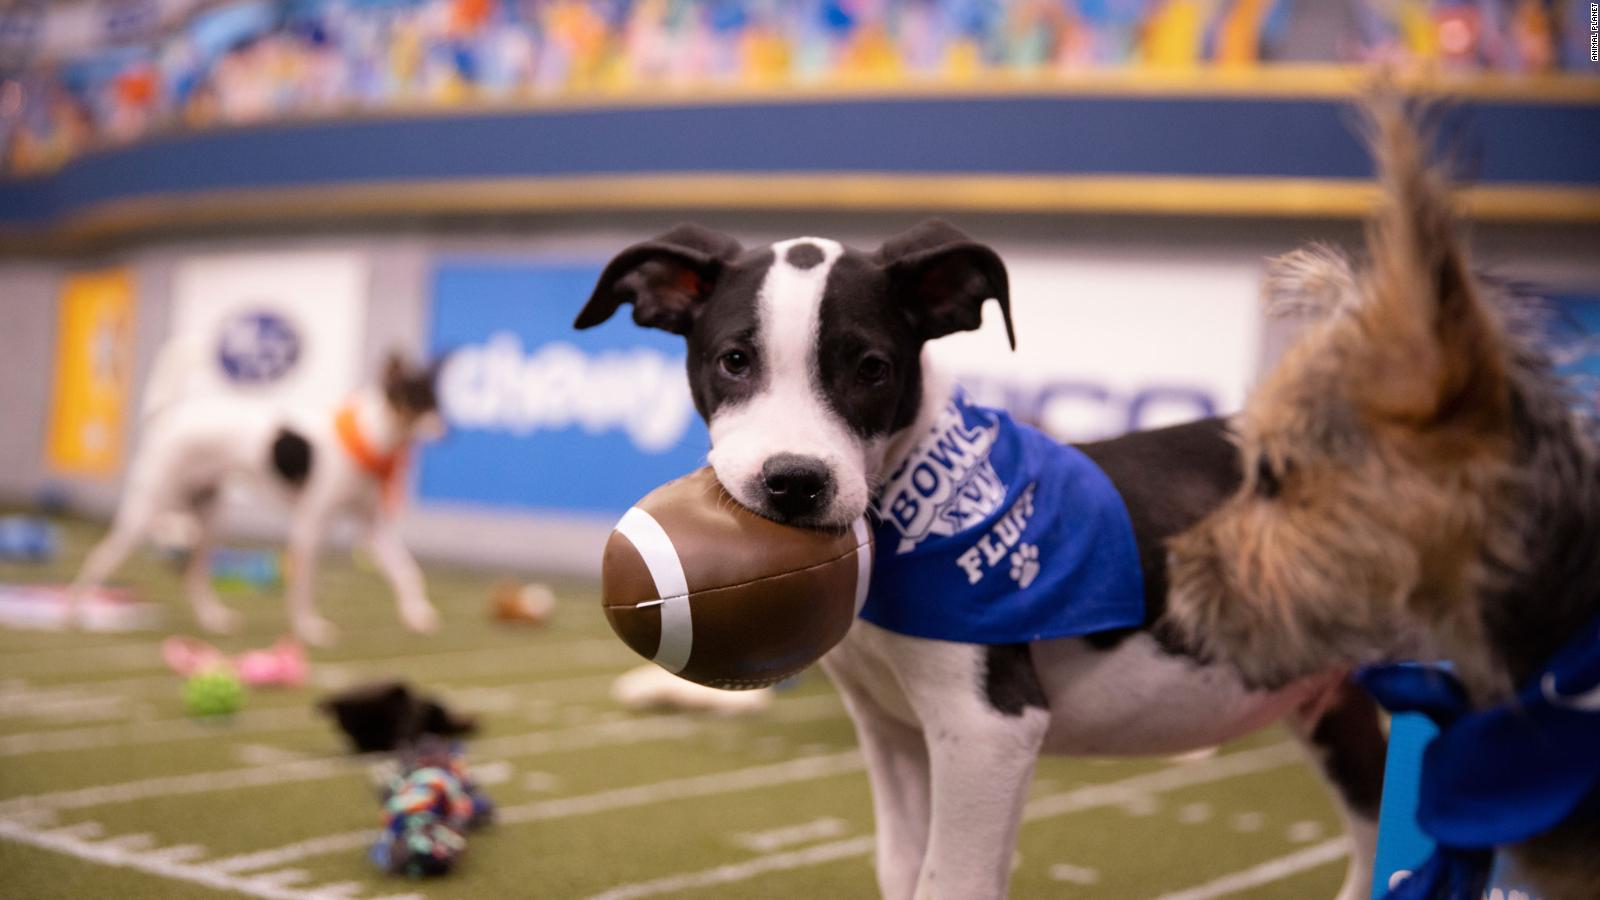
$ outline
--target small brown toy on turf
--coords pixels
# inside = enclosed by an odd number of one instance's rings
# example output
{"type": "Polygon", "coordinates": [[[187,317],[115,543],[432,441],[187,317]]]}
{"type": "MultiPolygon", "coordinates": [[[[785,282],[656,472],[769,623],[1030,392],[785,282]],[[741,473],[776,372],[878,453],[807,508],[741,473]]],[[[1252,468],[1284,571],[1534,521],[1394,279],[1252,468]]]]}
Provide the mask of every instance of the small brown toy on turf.
{"type": "Polygon", "coordinates": [[[496,621],[520,625],[540,626],[547,623],[555,608],[556,596],[549,586],[541,583],[519,583],[511,581],[501,581],[492,588],[490,602],[490,615],[496,621]]]}
{"type": "Polygon", "coordinates": [[[684,678],[718,689],[754,689],[774,684],[810,666],[846,635],[864,597],[871,566],[871,534],[864,520],[841,532],[783,526],[750,512],[728,496],[708,467],[655,489],[626,514],[608,540],[603,557],[603,605],[612,629],[636,652],[684,678]]]}

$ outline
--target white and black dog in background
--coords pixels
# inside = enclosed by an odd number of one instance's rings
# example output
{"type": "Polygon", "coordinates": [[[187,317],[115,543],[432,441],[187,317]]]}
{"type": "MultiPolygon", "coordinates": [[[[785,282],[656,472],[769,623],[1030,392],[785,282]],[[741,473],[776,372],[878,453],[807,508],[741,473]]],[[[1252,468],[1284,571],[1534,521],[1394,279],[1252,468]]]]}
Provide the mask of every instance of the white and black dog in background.
{"type": "Polygon", "coordinates": [[[389,355],[379,381],[325,407],[281,410],[271,414],[228,397],[189,389],[191,368],[198,353],[190,343],[175,342],[162,349],[147,389],[142,411],[142,433],[109,534],[90,552],[70,590],[69,622],[83,594],[105,581],[166,515],[187,515],[194,521],[194,539],[184,570],[184,588],[199,625],[211,632],[229,632],[238,628],[238,615],[220,602],[211,584],[210,555],[215,542],[218,507],[223,489],[234,480],[285,500],[290,510],[286,560],[287,602],[293,632],[306,643],[323,646],[335,640],[336,628],[316,611],[314,593],[317,555],[332,523],[347,514],[364,526],[368,550],[395,592],[401,622],[416,632],[436,630],[438,615],[426,597],[423,574],[398,533],[395,515],[408,450],[415,441],[442,433],[435,388],[438,365],[414,367],[399,353],[389,355]]]}
{"type": "MultiPolygon", "coordinates": [[[[1223,421],[1212,419],[1079,447],[1120,495],[1132,535],[1129,567],[1142,574],[1143,624],[1074,637],[1001,644],[907,636],[860,619],[823,662],[854,720],[873,786],[878,884],[886,899],[982,900],[1005,896],[1027,788],[1039,754],[1168,754],[1212,746],[1285,718],[1337,791],[1353,843],[1341,900],[1364,897],[1369,891],[1386,742],[1374,704],[1338,672],[1270,692],[1250,690],[1230,669],[1193,658],[1161,637],[1166,597],[1166,539],[1192,524],[1234,492],[1242,476],[1223,421]]],[[[779,521],[814,527],[844,527],[869,510],[886,515],[879,492],[952,407],[955,386],[928,366],[923,346],[932,339],[980,326],[982,305],[996,299],[1012,330],[1006,272],[998,254],[942,222],[927,222],[866,253],[824,239],[802,238],[748,250],[721,233],[685,225],[623,251],[609,264],[575,326],[597,326],[627,302],[637,323],[685,336],[692,400],[710,428],[710,463],[728,492],[746,507],[779,521]]],[[[934,610],[943,600],[935,590],[916,600],[934,610]]],[[[1034,576],[1014,570],[1012,577],[1025,588],[1034,576]]]]}

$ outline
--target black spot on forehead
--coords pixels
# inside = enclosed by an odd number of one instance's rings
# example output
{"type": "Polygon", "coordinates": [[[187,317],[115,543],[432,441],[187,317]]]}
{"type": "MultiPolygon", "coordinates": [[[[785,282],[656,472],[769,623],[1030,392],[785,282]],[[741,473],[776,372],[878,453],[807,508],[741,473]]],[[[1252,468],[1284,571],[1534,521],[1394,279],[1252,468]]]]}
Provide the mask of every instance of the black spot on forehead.
{"type": "Polygon", "coordinates": [[[791,245],[786,251],[784,259],[787,264],[801,270],[809,269],[821,263],[825,257],[823,250],[816,245],[808,242],[802,242],[791,245]]]}

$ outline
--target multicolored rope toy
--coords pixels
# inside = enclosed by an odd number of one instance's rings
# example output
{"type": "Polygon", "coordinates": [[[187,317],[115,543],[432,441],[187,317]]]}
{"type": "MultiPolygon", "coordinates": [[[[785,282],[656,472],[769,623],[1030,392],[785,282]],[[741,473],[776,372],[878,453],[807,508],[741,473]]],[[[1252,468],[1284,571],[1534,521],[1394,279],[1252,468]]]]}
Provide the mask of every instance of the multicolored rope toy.
{"type": "Polygon", "coordinates": [[[461,759],[459,745],[426,736],[401,757],[404,772],[391,782],[384,796],[384,830],[368,853],[373,863],[385,871],[415,878],[448,874],[466,850],[465,833],[488,823],[493,817],[493,805],[470,778],[461,759]]]}

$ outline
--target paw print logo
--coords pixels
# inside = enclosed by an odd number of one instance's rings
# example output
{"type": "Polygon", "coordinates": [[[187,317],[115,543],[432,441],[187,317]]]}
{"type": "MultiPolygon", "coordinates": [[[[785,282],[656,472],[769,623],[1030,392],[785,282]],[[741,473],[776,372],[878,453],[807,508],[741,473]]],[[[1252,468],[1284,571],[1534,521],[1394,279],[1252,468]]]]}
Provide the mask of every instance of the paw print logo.
{"type": "Polygon", "coordinates": [[[1024,543],[1018,545],[1017,549],[1010,555],[1010,577],[1023,589],[1028,588],[1038,575],[1040,569],[1038,548],[1034,545],[1024,543]]]}

